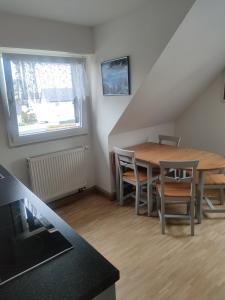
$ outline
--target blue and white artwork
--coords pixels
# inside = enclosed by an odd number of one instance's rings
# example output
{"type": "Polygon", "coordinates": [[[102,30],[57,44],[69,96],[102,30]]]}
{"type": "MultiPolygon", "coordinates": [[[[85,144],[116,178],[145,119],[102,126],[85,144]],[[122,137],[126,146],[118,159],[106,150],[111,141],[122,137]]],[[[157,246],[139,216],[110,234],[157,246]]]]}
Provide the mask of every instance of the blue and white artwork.
{"type": "Polygon", "coordinates": [[[130,93],[130,89],[129,68],[129,58],[128,56],[120,58],[106,61],[101,64],[102,75],[103,95],[129,95],[130,93]]]}

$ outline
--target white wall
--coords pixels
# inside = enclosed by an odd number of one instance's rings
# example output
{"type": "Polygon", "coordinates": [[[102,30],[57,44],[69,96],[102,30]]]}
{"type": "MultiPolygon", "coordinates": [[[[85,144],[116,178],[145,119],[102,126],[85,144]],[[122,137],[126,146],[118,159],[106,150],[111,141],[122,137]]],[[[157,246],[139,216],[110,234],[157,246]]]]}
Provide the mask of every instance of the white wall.
{"type": "MultiPolygon", "coordinates": [[[[111,186],[109,158],[109,151],[108,138],[112,130],[153,65],[165,47],[195,0],[172,0],[172,1],[158,0],[148,1],[138,10],[133,13],[111,22],[96,27],[94,31],[97,74],[96,83],[97,91],[93,101],[93,120],[95,149],[96,173],[96,183],[103,189],[110,192],[112,187],[111,186]],[[102,95],[100,64],[103,61],[110,58],[119,57],[125,55],[129,55],[131,64],[131,85],[132,95],[128,96],[111,97],[102,95]]],[[[135,117],[131,121],[135,123],[135,117]]],[[[140,114],[136,118],[141,118],[140,114]]]]}
{"type": "Polygon", "coordinates": [[[0,47],[4,47],[21,48],[30,49],[51,50],[85,54],[94,52],[93,34],[91,27],[76,25],[36,18],[22,16],[0,12],[0,47]]]}
{"type": "Polygon", "coordinates": [[[144,82],[134,97],[114,129],[114,133],[126,131],[151,126],[163,122],[168,122],[177,118],[190,104],[210,83],[224,67],[225,59],[225,35],[223,34],[225,23],[225,0],[198,0],[192,7],[163,52],[149,73],[146,77],[144,82]],[[135,115],[140,116],[135,123],[132,121],[135,115]]]}
{"type": "Polygon", "coordinates": [[[215,152],[220,154],[225,155],[225,99],[223,102],[224,86],[224,72],[221,72],[214,82],[204,91],[201,96],[197,98],[185,112],[176,120],[175,125],[175,129],[176,135],[183,137],[181,142],[183,146],[193,147],[215,152]]]}
{"type": "MultiPolygon", "coordinates": [[[[127,147],[132,145],[144,143],[145,141],[158,142],[158,136],[159,134],[170,135],[174,136],[175,134],[175,126],[174,122],[169,122],[171,123],[162,124],[152,127],[144,128],[132,131],[111,135],[109,137],[109,151],[113,151],[113,147],[115,146],[120,147],[127,147]]],[[[115,180],[114,176],[111,171],[111,192],[115,191],[115,180]]]]}
{"type": "MultiPolygon", "coordinates": [[[[0,13],[0,47],[7,47],[24,48],[59,51],[69,51],[75,53],[88,54],[93,52],[93,38],[91,28],[82,26],[70,25],[64,23],[49,21],[33,18],[0,13]]],[[[38,143],[15,148],[9,148],[1,100],[0,98],[0,163],[6,167],[28,186],[29,184],[28,175],[25,158],[31,156],[67,149],[84,145],[89,145],[92,149],[92,143],[90,135],[79,136],[42,143],[38,143]]],[[[94,185],[94,172],[89,172],[88,185],[90,186],[94,185]]],[[[89,165],[90,170],[93,170],[92,159],[92,155],[90,154],[89,165]]],[[[92,153],[91,148],[89,153],[92,153]]]]}
{"type": "Polygon", "coordinates": [[[158,142],[158,135],[161,134],[174,136],[175,134],[175,123],[173,122],[169,122],[171,123],[162,124],[152,127],[144,128],[136,130],[118,134],[112,135],[110,135],[109,140],[109,151],[112,151],[114,146],[121,147],[126,147],[137,144],[143,143],[147,141],[156,142],[158,142]]]}

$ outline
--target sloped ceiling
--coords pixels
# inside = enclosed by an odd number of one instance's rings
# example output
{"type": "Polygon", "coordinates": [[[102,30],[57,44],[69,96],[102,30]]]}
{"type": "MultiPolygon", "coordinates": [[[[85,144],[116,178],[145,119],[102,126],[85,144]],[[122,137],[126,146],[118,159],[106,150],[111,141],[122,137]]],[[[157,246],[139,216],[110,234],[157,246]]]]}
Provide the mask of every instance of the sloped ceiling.
{"type": "Polygon", "coordinates": [[[208,85],[225,66],[225,36],[224,32],[225,24],[225,0],[197,0],[159,58],[146,78],[143,84],[134,96],[130,103],[111,133],[113,134],[152,126],[170,121],[176,120],[180,115],[191,103],[208,85]]]}

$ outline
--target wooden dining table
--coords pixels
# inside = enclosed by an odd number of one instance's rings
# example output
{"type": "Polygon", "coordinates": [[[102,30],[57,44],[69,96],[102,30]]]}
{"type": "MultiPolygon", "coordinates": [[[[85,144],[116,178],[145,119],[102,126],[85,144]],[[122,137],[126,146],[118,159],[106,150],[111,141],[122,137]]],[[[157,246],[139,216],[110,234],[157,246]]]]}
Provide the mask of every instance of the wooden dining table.
{"type": "Polygon", "coordinates": [[[198,160],[199,162],[197,169],[199,171],[198,192],[197,207],[198,223],[201,223],[202,215],[202,206],[204,190],[204,173],[207,171],[211,171],[225,169],[225,157],[221,155],[215,153],[193,148],[176,147],[174,146],[149,142],[145,143],[131,146],[125,149],[135,151],[135,156],[138,165],[146,167],[147,171],[148,181],[148,201],[152,204],[152,182],[153,178],[152,173],[152,167],[160,165],[160,161],[165,160],[169,160],[173,161],[178,160],[198,160]]]}

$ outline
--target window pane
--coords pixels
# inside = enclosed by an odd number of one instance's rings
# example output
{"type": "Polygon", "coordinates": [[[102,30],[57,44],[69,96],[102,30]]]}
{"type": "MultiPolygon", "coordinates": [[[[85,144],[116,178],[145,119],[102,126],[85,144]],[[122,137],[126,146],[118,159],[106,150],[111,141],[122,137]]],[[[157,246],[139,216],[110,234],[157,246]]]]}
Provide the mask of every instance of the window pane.
{"type": "Polygon", "coordinates": [[[72,72],[72,64],[68,63],[48,62],[40,62],[34,59],[25,61],[27,60],[12,59],[10,63],[12,76],[15,103],[18,126],[19,136],[39,133],[81,127],[81,103],[75,96],[72,72]]]}

